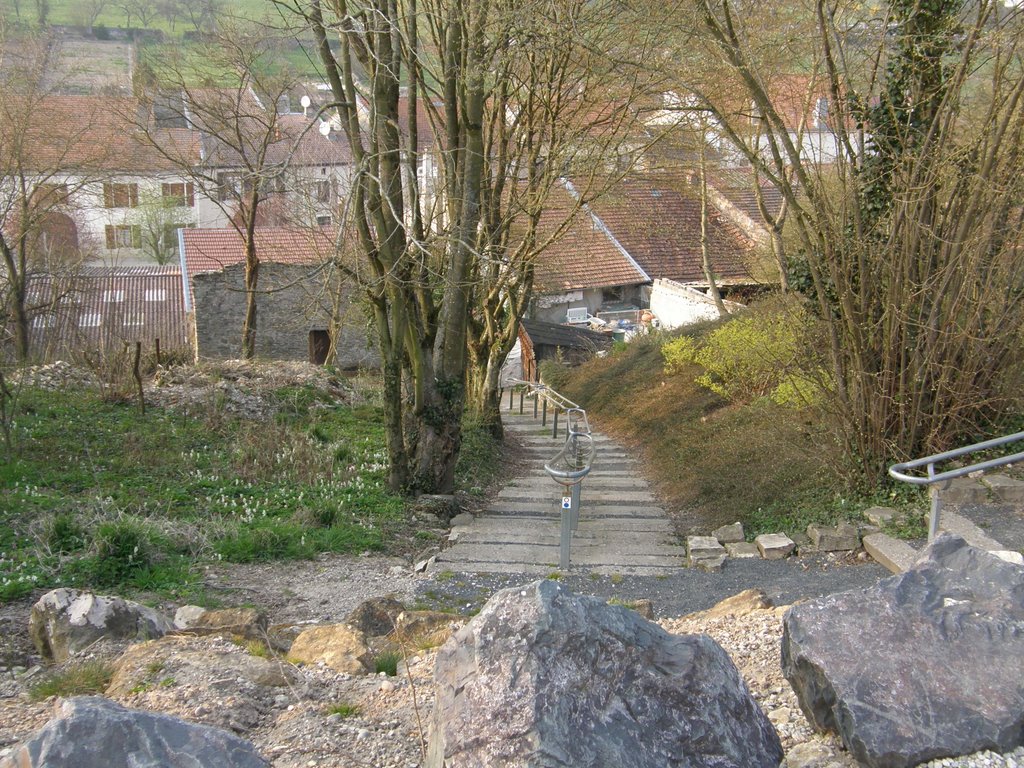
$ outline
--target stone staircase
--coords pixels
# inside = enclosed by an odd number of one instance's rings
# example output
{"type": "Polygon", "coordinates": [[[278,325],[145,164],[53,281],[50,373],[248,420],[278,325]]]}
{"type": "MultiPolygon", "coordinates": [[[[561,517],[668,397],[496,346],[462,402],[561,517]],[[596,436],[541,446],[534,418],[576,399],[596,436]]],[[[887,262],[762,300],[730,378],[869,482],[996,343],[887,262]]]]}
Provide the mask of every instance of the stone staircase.
{"type": "MultiPolygon", "coordinates": [[[[505,486],[488,506],[469,521],[456,519],[451,536],[454,543],[438,555],[432,571],[532,573],[545,575],[558,570],[561,500],[569,492],[550,478],[543,468],[545,462],[555,457],[564,442],[564,429],[553,439],[550,418],[545,428],[531,414],[504,413],[503,418],[506,431],[513,432],[524,446],[528,466],[524,473],[505,486]]],[[[571,570],[610,574],[636,574],[657,575],[683,567],[687,554],[674,535],[670,521],[658,503],[629,453],[621,445],[594,431],[595,453],[593,468],[582,484],[579,526],[571,541],[571,570]]]]}
{"type": "MultiPolygon", "coordinates": [[[[942,502],[939,531],[958,535],[974,546],[998,554],[1005,559],[1024,564],[1019,549],[1024,546],[1024,482],[997,473],[976,479],[962,478],[952,481],[948,487],[939,491],[942,502]],[[974,520],[999,520],[998,530],[983,529],[974,520]],[[995,516],[987,513],[993,509],[998,510],[995,516]],[[1004,539],[1009,543],[1003,543],[994,536],[1004,539]]],[[[894,573],[902,572],[915,562],[921,551],[905,542],[882,533],[873,533],[863,538],[863,547],[875,560],[894,573]]]]}

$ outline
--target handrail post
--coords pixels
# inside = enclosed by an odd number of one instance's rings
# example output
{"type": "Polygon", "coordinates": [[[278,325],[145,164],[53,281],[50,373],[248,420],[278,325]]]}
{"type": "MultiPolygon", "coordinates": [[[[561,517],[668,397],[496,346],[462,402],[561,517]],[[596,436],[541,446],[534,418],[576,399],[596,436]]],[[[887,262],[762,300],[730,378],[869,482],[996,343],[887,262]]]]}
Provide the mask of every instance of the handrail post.
{"type": "MultiPolygon", "coordinates": [[[[928,538],[929,543],[933,541],[938,534],[941,511],[941,500],[940,489],[937,485],[933,484],[929,488],[931,496],[931,505],[928,538]]],[[[934,478],[935,474],[934,462],[927,464],[927,472],[930,479],[934,478]]]]}
{"type": "Polygon", "coordinates": [[[511,412],[514,407],[514,388],[510,386],[509,391],[509,411],[511,412]]]}
{"type": "Polygon", "coordinates": [[[558,434],[558,417],[559,409],[556,405],[554,409],[552,438],[557,438],[558,434]]]}
{"type": "Polygon", "coordinates": [[[547,398],[544,398],[542,406],[542,427],[546,427],[547,417],[547,411],[548,403],[547,398]]]}
{"type": "Polygon", "coordinates": [[[539,397],[538,393],[534,392],[533,397],[533,418],[536,419],[538,415],[538,403],[539,397]]]}
{"type": "Polygon", "coordinates": [[[520,388],[519,401],[519,414],[523,415],[524,411],[524,407],[525,389],[520,388]]]}

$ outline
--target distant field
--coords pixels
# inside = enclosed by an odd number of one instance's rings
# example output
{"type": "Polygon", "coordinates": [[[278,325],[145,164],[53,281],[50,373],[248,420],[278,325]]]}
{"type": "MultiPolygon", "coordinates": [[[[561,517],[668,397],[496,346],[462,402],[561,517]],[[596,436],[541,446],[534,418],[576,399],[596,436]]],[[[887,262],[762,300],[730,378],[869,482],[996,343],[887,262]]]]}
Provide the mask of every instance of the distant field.
{"type": "MultiPolygon", "coordinates": [[[[233,0],[229,3],[220,3],[224,13],[250,20],[280,20],[279,12],[270,0],[233,0]]],[[[83,25],[87,23],[86,4],[76,0],[50,0],[48,20],[50,24],[67,25],[83,25]]],[[[189,20],[187,14],[181,13],[173,20],[154,13],[144,25],[135,13],[131,19],[131,26],[158,29],[177,36],[195,29],[189,20]]],[[[34,23],[36,19],[36,6],[34,0],[0,0],[0,10],[4,19],[26,23],[34,23]]],[[[127,26],[128,20],[125,10],[112,3],[108,3],[97,19],[97,24],[112,28],[127,26]]]]}

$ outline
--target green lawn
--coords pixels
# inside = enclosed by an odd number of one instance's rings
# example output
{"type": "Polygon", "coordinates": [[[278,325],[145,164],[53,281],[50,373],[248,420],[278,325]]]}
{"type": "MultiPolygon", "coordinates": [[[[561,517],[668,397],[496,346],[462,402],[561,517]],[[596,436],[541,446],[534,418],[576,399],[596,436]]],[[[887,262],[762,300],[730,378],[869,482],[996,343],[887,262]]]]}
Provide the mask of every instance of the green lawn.
{"type": "Polygon", "coordinates": [[[184,595],[195,585],[190,575],[196,562],[206,559],[241,561],[310,557],[324,551],[355,552],[395,545],[395,535],[405,529],[405,500],[387,491],[383,434],[378,408],[335,405],[324,393],[307,387],[279,390],[281,410],[270,423],[247,422],[227,414],[214,403],[203,416],[187,416],[171,410],[149,409],[143,417],[132,403],[109,403],[90,393],[61,394],[29,389],[20,394],[15,426],[15,456],[0,463],[0,599],[11,599],[40,586],[70,585],[150,589],[184,595]]]}

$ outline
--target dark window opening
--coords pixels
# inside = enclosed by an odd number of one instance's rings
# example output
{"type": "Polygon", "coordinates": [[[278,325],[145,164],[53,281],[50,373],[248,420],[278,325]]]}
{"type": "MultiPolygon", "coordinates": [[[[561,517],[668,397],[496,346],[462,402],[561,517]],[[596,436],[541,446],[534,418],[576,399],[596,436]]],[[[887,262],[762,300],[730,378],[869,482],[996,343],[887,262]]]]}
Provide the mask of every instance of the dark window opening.
{"type": "Polygon", "coordinates": [[[311,330],[309,333],[309,356],[310,362],[316,365],[326,365],[331,345],[330,340],[330,333],[326,330],[311,330]]]}

